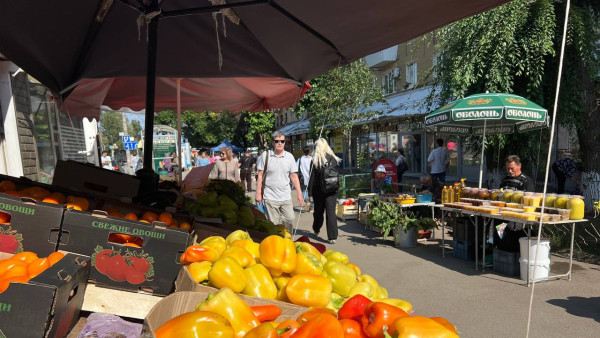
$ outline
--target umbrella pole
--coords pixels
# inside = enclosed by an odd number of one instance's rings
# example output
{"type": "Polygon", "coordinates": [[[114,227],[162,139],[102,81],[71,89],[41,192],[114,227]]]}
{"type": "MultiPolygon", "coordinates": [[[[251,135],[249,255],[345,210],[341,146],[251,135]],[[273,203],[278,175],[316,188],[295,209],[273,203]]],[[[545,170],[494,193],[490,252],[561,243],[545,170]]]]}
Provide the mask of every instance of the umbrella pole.
{"type": "Polygon", "coordinates": [[[483,166],[484,158],[485,142],[486,130],[487,120],[484,120],[483,136],[482,141],[482,147],[480,163],[479,182],[479,189],[481,189],[482,185],[482,180],[483,166]]]}
{"type": "Polygon", "coordinates": [[[145,119],[144,157],[144,168],[152,169],[153,147],[153,131],[154,121],[155,99],[157,51],[158,23],[158,17],[153,17],[148,26],[148,43],[147,66],[146,100],[145,119]]]}
{"type": "Polygon", "coordinates": [[[182,148],[181,139],[182,141],[182,133],[181,110],[181,79],[177,79],[177,149],[176,154],[179,154],[179,169],[176,174],[178,178],[180,185],[182,181],[182,171],[184,162],[181,150],[182,148]]]}

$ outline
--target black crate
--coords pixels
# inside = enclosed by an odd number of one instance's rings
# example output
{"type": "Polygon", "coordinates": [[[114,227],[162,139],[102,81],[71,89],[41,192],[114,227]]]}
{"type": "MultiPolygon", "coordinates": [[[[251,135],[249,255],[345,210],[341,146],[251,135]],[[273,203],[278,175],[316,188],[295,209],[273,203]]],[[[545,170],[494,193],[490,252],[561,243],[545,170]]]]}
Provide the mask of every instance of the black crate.
{"type": "Polygon", "coordinates": [[[452,253],[454,257],[465,260],[473,260],[474,255],[475,251],[474,247],[474,243],[465,240],[461,240],[453,239],[453,246],[452,253]]]}
{"type": "Polygon", "coordinates": [[[509,252],[494,248],[493,255],[493,270],[498,273],[510,276],[518,276],[520,273],[520,262],[519,264],[520,253],[516,252],[509,252]]]}

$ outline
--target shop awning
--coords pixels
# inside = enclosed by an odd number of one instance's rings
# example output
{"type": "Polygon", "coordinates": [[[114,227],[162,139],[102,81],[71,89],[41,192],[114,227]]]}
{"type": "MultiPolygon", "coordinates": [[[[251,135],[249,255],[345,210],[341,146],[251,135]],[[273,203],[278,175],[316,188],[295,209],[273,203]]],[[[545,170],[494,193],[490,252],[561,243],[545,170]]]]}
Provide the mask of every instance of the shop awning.
{"type": "Polygon", "coordinates": [[[280,129],[278,130],[287,136],[303,134],[308,132],[310,128],[310,120],[308,119],[304,119],[288,125],[287,125],[280,129]]]}
{"type": "Polygon", "coordinates": [[[425,101],[427,97],[431,92],[433,86],[427,86],[417,89],[403,92],[387,98],[387,103],[382,103],[380,102],[360,110],[365,113],[372,111],[380,114],[375,117],[367,117],[356,121],[356,124],[365,124],[372,121],[385,119],[386,120],[403,116],[415,115],[420,114],[424,114],[428,112],[425,105],[425,101]]]}

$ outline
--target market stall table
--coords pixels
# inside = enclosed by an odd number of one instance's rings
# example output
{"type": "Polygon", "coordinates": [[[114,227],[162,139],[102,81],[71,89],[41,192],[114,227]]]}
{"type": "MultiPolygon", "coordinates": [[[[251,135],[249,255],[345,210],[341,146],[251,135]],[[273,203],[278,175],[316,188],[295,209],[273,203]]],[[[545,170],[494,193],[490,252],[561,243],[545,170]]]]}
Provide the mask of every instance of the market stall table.
{"type": "MultiPolygon", "coordinates": [[[[503,216],[500,214],[491,214],[470,210],[466,210],[446,207],[442,204],[438,204],[434,206],[441,210],[442,236],[442,257],[445,257],[445,228],[444,217],[446,212],[453,212],[468,216],[476,216],[474,217],[469,217],[470,222],[475,226],[475,268],[477,271],[479,262],[478,247],[478,227],[479,217],[481,217],[483,222],[482,244],[486,242],[486,231],[487,227],[493,219],[522,224],[524,228],[527,228],[528,241],[531,241],[531,227],[541,223],[538,221],[532,221],[503,216]]],[[[569,259],[569,268],[567,273],[558,275],[549,276],[548,279],[557,279],[563,277],[568,277],[568,280],[571,280],[575,228],[575,224],[588,221],[586,218],[579,220],[573,220],[546,222],[542,222],[542,226],[547,225],[558,225],[571,224],[571,237],[569,259]]],[[[485,270],[485,246],[482,246],[482,270],[485,270]]],[[[529,269],[528,263],[527,274],[527,286],[530,286],[529,269]]],[[[530,242],[527,247],[530,249],[530,242]]]]}

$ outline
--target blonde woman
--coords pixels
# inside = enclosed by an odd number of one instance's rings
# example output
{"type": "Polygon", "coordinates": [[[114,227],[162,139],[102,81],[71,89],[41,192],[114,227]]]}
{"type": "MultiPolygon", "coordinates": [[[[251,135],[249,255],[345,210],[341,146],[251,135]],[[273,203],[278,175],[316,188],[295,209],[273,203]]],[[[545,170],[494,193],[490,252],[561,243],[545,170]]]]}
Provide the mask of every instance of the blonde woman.
{"type": "Polygon", "coordinates": [[[308,192],[309,196],[313,197],[314,205],[313,223],[312,228],[315,235],[318,235],[324,220],[323,214],[325,213],[327,233],[329,243],[334,244],[338,236],[337,221],[335,211],[338,189],[339,189],[338,176],[339,164],[341,159],[336,156],[325,139],[321,138],[316,141],[315,150],[313,154],[313,168],[311,171],[308,187],[308,192]]]}
{"type": "Polygon", "coordinates": [[[213,178],[230,180],[234,182],[240,182],[240,177],[238,167],[238,163],[237,159],[234,159],[232,150],[229,146],[220,148],[221,158],[220,160],[215,161],[215,166],[212,173],[213,178]]]}

